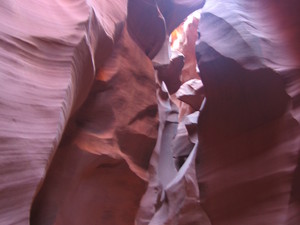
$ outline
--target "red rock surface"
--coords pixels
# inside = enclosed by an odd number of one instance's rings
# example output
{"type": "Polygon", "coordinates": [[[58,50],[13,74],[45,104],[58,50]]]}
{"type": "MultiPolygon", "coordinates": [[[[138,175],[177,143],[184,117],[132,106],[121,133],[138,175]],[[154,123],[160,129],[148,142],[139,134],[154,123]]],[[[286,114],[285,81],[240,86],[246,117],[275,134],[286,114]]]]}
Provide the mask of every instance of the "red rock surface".
{"type": "MultiPolygon", "coordinates": [[[[150,0],[120,0],[107,2],[93,0],[21,1],[8,0],[0,2],[0,191],[0,224],[66,225],[99,224],[111,225],[152,224],[250,225],[265,224],[300,225],[300,201],[299,112],[300,53],[299,4],[296,0],[286,1],[229,1],[206,0],[198,27],[199,37],[194,51],[195,34],[190,34],[182,49],[186,59],[169,54],[168,36],[190,12],[203,7],[204,1],[150,0]],[[196,55],[202,81],[188,80],[195,77],[196,55]]],[[[194,32],[197,21],[189,27],[188,32],[194,32]]]]}
{"type": "Polygon", "coordinates": [[[299,187],[299,122],[297,114],[297,107],[294,103],[297,98],[297,80],[300,74],[292,70],[300,66],[296,53],[299,55],[299,43],[294,38],[299,36],[299,17],[294,9],[299,7],[296,1],[287,3],[283,1],[272,2],[268,1],[233,1],[229,3],[218,1],[209,1],[203,9],[199,26],[200,37],[197,44],[196,51],[201,78],[205,87],[206,102],[198,121],[200,145],[198,151],[198,157],[199,163],[197,167],[200,193],[204,193],[202,203],[204,209],[213,224],[288,224],[293,225],[300,224],[299,197],[298,199],[299,187]]]}

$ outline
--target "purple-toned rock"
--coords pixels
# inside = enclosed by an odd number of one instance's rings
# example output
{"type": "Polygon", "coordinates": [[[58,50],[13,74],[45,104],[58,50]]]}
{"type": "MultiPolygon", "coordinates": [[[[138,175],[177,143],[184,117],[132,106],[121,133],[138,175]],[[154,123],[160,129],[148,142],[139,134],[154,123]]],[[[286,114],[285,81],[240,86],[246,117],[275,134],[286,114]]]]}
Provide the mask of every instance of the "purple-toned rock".
{"type": "MultiPolygon", "coordinates": [[[[295,182],[299,179],[299,123],[297,119],[296,106],[290,107],[291,103],[295,102],[296,81],[299,77],[296,71],[291,74],[291,70],[299,67],[299,62],[289,47],[293,38],[284,35],[290,32],[299,37],[299,32],[296,27],[299,23],[294,8],[300,8],[296,3],[280,1],[276,2],[262,1],[233,1],[229,3],[218,1],[208,1],[203,10],[199,26],[200,38],[196,47],[196,51],[200,74],[205,90],[206,101],[198,121],[199,139],[201,143],[198,149],[198,158],[197,173],[200,190],[202,206],[213,224],[250,224],[272,224],[295,225],[300,223],[299,190],[299,183],[295,182]],[[290,16],[286,14],[289,9],[293,9],[290,16]],[[287,27],[282,26],[283,21],[287,27]]],[[[299,44],[294,39],[295,48],[299,50],[299,44]]]]}
{"type": "Polygon", "coordinates": [[[0,179],[0,224],[65,225],[99,224],[124,225],[200,224],[205,225],[254,225],[261,224],[300,225],[300,159],[299,155],[300,89],[300,33],[299,4],[297,0],[285,1],[256,0],[252,1],[190,0],[119,0],[107,2],[94,0],[20,1],[7,0],[0,3],[0,179]],[[169,35],[191,12],[202,7],[205,3],[198,28],[199,36],[195,50],[197,18],[188,26],[180,54],[171,55],[169,35]],[[199,67],[201,80],[197,80],[196,61],[199,67]]]}

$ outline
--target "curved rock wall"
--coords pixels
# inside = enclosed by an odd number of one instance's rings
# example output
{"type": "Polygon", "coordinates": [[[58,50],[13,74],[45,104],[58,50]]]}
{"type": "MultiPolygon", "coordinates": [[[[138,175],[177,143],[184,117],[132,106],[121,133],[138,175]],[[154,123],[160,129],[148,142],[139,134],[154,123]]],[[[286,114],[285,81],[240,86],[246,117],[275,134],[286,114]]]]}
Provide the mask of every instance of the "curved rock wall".
{"type": "Polygon", "coordinates": [[[247,1],[207,1],[202,13],[198,29],[200,33],[200,37],[197,43],[196,52],[201,78],[205,87],[206,103],[198,121],[200,146],[198,150],[198,181],[204,209],[213,224],[299,224],[299,200],[298,196],[299,186],[299,124],[296,101],[298,94],[297,88],[299,79],[299,41],[299,29],[299,17],[296,12],[300,5],[295,2],[247,1]]]}
{"type": "MultiPolygon", "coordinates": [[[[205,1],[149,0],[138,1],[134,0],[102,1],[91,0],[21,1],[8,0],[0,2],[0,106],[0,224],[135,224],[225,224],[272,224],[295,225],[300,224],[300,206],[299,107],[300,55],[299,4],[296,0],[286,1],[231,1],[207,0],[203,9],[198,29],[199,33],[196,48],[196,55],[202,81],[189,81],[180,87],[179,76],[181,72],[187,77],[193,77],[184,66],[182,57],[170,56],[168,49],[168,35],[191,12],[202,7],[205,1]]],[[[195,59],[190,54],[194,46],[189,42],[186,65],[195,59]]]]}

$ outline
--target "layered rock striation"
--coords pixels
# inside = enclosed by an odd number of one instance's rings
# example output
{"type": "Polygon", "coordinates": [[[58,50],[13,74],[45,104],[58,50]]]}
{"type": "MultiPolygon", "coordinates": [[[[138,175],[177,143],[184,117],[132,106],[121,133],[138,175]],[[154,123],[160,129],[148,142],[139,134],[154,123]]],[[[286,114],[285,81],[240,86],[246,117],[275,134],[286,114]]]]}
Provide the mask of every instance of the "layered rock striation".
{"type": "Polygon", "coordinates": [[[101,224],[154,224],[199,224],[210,225],[271,224],[294,225],[300,224],[299,102],[300,58],[299,4],[295,1],[219,1],[137,0],[97,1],[93,0],[21,1],[8,0],[0,3],[0,164],[0,224],[66,225],[101,224]],[[187,29],[188,35],[179,53],[170,50],[169,35],[189,14],[202,7],[201,17],[198,27],[198,40],[196,40],[197,19],[187,29]],[[194,67],[198,64],[199,77],[194,67]]]}

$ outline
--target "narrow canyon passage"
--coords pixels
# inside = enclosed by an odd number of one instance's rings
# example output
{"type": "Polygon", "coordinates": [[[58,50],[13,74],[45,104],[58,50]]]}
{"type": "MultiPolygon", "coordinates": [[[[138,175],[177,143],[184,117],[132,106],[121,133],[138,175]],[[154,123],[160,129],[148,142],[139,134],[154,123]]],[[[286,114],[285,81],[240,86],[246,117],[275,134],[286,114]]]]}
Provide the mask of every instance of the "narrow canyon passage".
{"type": "Polygon", "coordinates": [[[0,3],[0,193],[0,224],[69,225],[161,225],[165,224],[194,225],[254,225],[261,224],[300,225],[300,178],[299,133],[300,32],[299,3],[295,0],[285,1],[255,0],[251,2],[244,0],[226,2],[219,0],[115,0],[110,2],[94,0],[20,1],[9,0],[0,3]]]}

